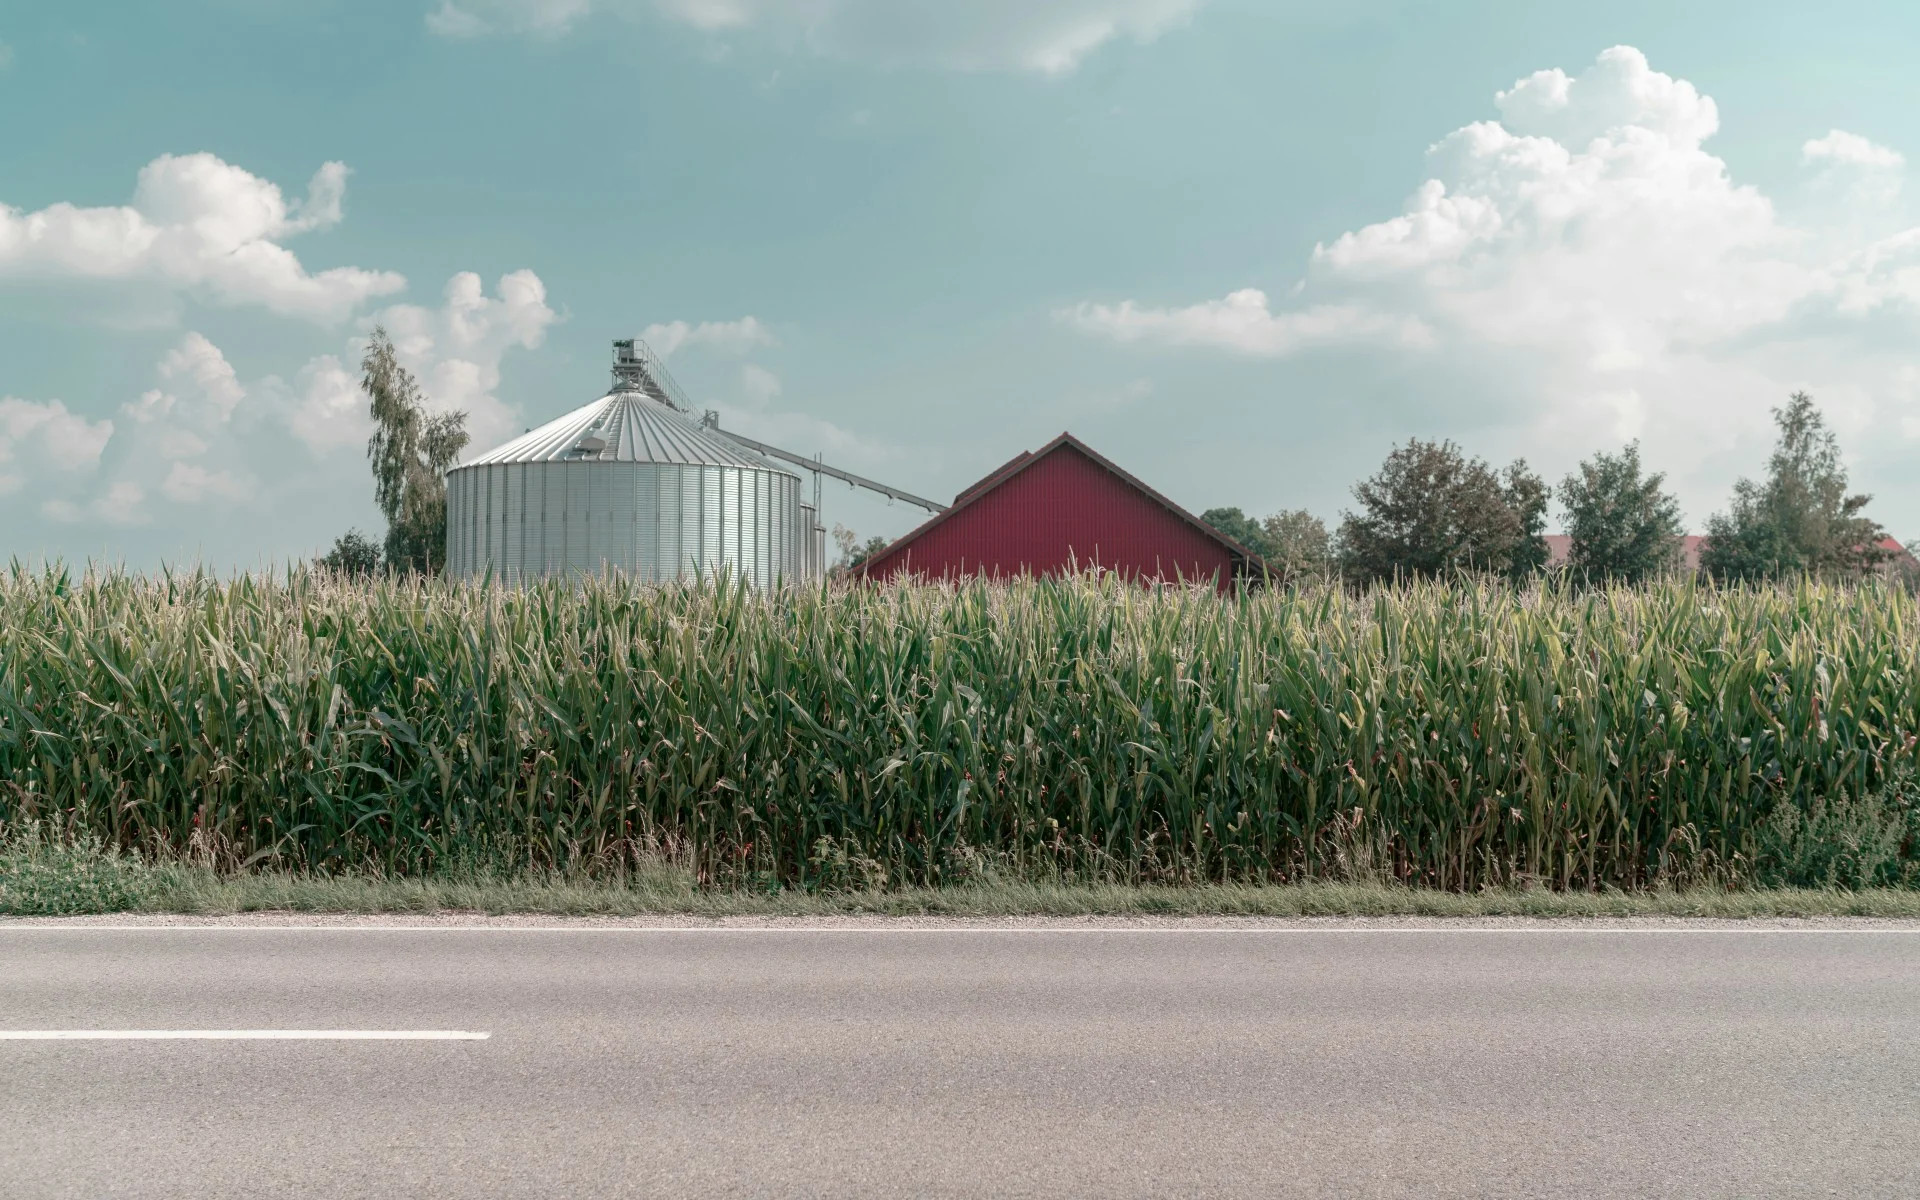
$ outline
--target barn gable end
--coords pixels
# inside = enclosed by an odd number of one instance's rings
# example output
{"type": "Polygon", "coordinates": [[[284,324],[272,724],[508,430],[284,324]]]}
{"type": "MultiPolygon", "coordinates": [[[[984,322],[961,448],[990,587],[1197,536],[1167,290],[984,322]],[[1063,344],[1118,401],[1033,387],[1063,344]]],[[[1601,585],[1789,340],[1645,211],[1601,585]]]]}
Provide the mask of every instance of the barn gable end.
{"type": "Polygon", "coordinates": [[[1019,456],[960,493],[954,506],[868,560],[861,572],[873,579],[903,574],[933,579],[973,575],[1003,578],[1025,574],[1042,575],[1095,566],[1132,578],[1228,580],[1262,570],[1256,557],[1069,435],[1063,434],[1037,452],[1019,456]]]}

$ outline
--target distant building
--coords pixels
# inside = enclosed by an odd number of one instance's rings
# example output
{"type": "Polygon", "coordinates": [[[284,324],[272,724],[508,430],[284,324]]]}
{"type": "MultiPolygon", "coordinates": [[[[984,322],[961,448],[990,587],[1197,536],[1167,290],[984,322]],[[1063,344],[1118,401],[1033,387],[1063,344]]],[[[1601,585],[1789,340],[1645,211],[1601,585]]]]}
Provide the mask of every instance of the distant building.
{"type": "Polygon", "coordinates": [[[1037,451],[1022,453],[959,494],[949,508],[863,563],[860,573],[872,579],[904,575],[932,579],[979,575],[996,578],[1059,574],[1070,569],[1095,567],[1131,578],[1154,580],[1216,580],[1223,587],[1236,577],[1263,575],[1259,558],[1065,432],[1037,451]]]}

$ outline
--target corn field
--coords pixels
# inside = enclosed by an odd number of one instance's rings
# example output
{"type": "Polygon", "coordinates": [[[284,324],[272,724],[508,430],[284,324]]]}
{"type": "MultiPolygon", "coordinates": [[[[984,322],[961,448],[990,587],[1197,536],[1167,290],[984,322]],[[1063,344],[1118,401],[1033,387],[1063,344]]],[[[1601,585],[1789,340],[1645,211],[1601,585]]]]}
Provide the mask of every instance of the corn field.
{"type": "Polygon", "coordinates": [[[321,573],[233,577],[15,570],[0,577],[0,821],[95,835],[144,854],[216,850],[226,862],[319,871],[423,872],[468,862],[537,869],[616,860],[644,845],[687,857],[708,885],[776,888],[950,882],[997,865],[1130,880],[1290,879],[1363,870],[1450,890],[1525,883],[1570,888],[1741,878],[1767,813],[1865,793],[1914,765],[1920,713],[1920,614],[1911,595],[1879,585],[1717,590],[1683,582],[1637,591],[1515,590],[1461,582],[1352,594],[1330,587],[1219,594],[1095,579],[754,592],[723,581],[659,589],[603,580],[524,587],[343,580],[321,573]]]}

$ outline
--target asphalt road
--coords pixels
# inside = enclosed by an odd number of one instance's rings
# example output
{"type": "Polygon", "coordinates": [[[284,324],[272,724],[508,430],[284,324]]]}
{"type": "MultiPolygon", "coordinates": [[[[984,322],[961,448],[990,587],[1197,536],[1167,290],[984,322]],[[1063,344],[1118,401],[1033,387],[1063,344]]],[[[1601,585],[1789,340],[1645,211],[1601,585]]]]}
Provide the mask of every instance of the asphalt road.
{"type": "Polygon", "coordinates": [[[52,1197],[1145,1196],[1920,1196],[1920,929],[1419,929],[1325,926],[1301,929],[616,931],[0,929],[0,1030],[456,1030],[491,1035],[464,1041],[0,1041],[0,1193],[12,1200],[52,1197]]]}

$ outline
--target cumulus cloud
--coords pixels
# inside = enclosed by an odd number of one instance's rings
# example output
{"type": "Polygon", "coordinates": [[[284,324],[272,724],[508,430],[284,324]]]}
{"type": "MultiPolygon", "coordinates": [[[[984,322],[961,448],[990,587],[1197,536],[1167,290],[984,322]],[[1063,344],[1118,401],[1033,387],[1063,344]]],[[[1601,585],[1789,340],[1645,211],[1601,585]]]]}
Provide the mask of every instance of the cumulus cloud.
{"type": "Polygon", "coordinates": [[[200,333],[190,331],[180,344],[161,358],[156,371],[167,386],[149,390],[122,409],[139,424],[153,424],[176,418],[201,426],[223,425],[245,397],[245,390],[239,383],[235,372],[221,351],[200,333]]]}
{"type": "MultiPolygon", "coordinates": [[[[296,376],[286,406],[290,431],[315,454],[325,455],[341,448],[364,446],[373,428],[366,398],[360,388],[360,380],[334,355],[321,355],[309,361],[296,376]]],[[[275,389],[285,392],[283,384],[275,389]]]]}
{"type": "MultiPolygon", "coordinates": [[[[288,432],[317,457],[364,445],[372,427],[356,366],[367,345],[364,334],[349,340],[341,353],[316,354],[288,379],[275,374],[244,384],[220,349],[195,331],[161,357],[154,370],[162,383],[122,407],[143,451],[162,459],[194,459],[227,442],[236,412],[252,411],[288,432]]],[[[535,273],[523,269],[500,278],[491,297],[476,274],[460,272],[449,280],[441,306],[393,305],[364,319],[364,327],[385,326],[404,365],[416,376],[433,409],[466,411],[475,446],[488,447],[521,428],[519,414],[497,397],[502,357],[509,348],[538,348],[558,314],[547,305],[544,285],[535,273]]],[[[174,471],[157,489],[166,498],[183,503],[208,498],[234,498],[231,475],[174,471]]]]}
{"type": "Polygon", "coordinates": [[[558,35],[596,7],[629,12],[649,10],[671,21],[715,35],[757,33],[785,45],[828,57],[888,67],[930,66],[964,70],[1018,70],[1054,74],[1070,71],[1097,48],[1122,37],[1143,43],[1190,19],[1204,0],[874,0],[597,0],[445,0],[426,17],[429,28],[444,36],[468,37],[496,31],[558,35]]]}
{"type": "MultiPolygon", "coordinates": [[[[1398,215],[1317,245],[1292,299],[1277,309],[1255,288],[1191,305],[1083,304],[1058,314],[1071,326],[1118,341],[1202,345],[1276,359],[1314,350],[1365,354],[1354,370],[1391,360],[1416,365],[1438,403],[1445,385],[1477,411],[1466,418],[1507,428],[1514,444],[1546,456],[1612,439],[1644,438],[1655,462],[1665,447],[1702,513],[1729,480],[1726,465],[1700,465],[1745,439],[1744,454],[1768,435],[1767,408],[1798,386],[1815,390],[1846,433],[1874,427],[1920,434],[1920,384],[1905,352],[1920,329],[1920,231],[1871,227],[1850,204],[1886,184],[1867,180],[1787,221],[1769,196],[1733,180],[1726,164],[1703,146],[1720,127],[1717,107],[1691,84],[1653,70],[1639,50],[1616,46],[1579,74],[1539,71],[1494,97],[1499,119],[1473,123],[1442,138],[1428,153],[1431,175],[1398,215]]],[[[1805,145],[1809,165],[1899,171],[1900,156],[1857,135],[1836,131],[1805,145]]]]}
{"type": "MultiPolygon", "coordinates": [[[[501,361],[509,348],[535,349],[559,315],[547,304],[544,284],[532,270],[518,270],[500,278],[494,297],[487,296],[479,275],[467,271],[453,276],[446,287],[442,306],[436,308],[408,305],[391,306],[368,321],[386,327],[403,364],[417,377],[433,408],[442,411],[457,409],[468,413],[468,427],[475,449],[488,448],[524,428],[518,412],[497,397],[501,361]]],[[[309,391],[309,404],[316,395],[339,399],[321,380],[326,368],[319,365],[313,378],[320,391],[309,391]]]]}
{"type": "Polygon", "coordinates": [[[279,314],[325,321],[341,320],[370,298],[396,293],[406,283],[401,275],[346,266],[310,273],[281,242],[296,235],[329,227],[340,222],[348,170],[342,163],[325,163],[314,176],[304,199],[289,202],[277,185],[207,153],[159,156],[141,170],[129,205],[85,208],[64,201],[30,213],[0,204],[0,278],[130,281],[196,294],[225,305],[257,305],[279,314]]]}
{"type": "Polygon", "coordinates": [[[30,475],[44,472],[69,474],[95,469],[115,427],[110,420],[91,421],[68,410],[59,400],[37,403],[9,396],[0,398],[0,494],[19,491],[30,475]]]}
{"type": "MultiPolygon", "coordinates": [[[[17,491],[30,483],[41,498],[39,512],[52,521],[188,532],[197,543],[228,513],[298,493],[335,495],[348,507],[369,494],[364,469],[356,463],[371,427],[356,365],[366,346],[364,333],[346,342],[341,352],[315,355],[290,375],[243,379],[221,348],[199,332],[189,332],[159,356],[153,367],[156,385],[120,407],[121,422],[88,420],[59,404],[0,398],[0,492],[17,491]],[[335,453],[349,448],[357,453],[341,462],[335,453]]],[[[417,377],[434,408],[467,410],[476,446],[487,447],[522,428],[519,415],[497,398],[501,358],[510,347],[536,348],[558,315],[547,305],[544,285],[530,270],[502,276],[490,296],[476,275],[464,272],[451,278],[439,306],[394,305],[363,318],[364,328],[385,325],[403,362],[417,377]]],[[[289,221],[329,221],[333,193],[316,188],[319,199],[289,214],[289,221]]]]}
{"type": "Polygon", "coordinates": [[[735,321],[702,322],[694,325],[682,320],[651,324],[640,335],[642,340],[663,358],[670,357],[684,347],[704,347],[732,354],[744,354],[755,348],[775,344],[772,336],[754,316],[749,315],[735,321]]]}
{"type": "Polygon", "coordinates": [[[1865,137],[1834,128],[1824,137],[1808,140],[1803,147],[1803,157],[1808,163],[1829,162],[1853,166],[1880,168],[1897,168],[1904,165],[1904,156],[1897,151],[1873,142],[1865,137]]]}

